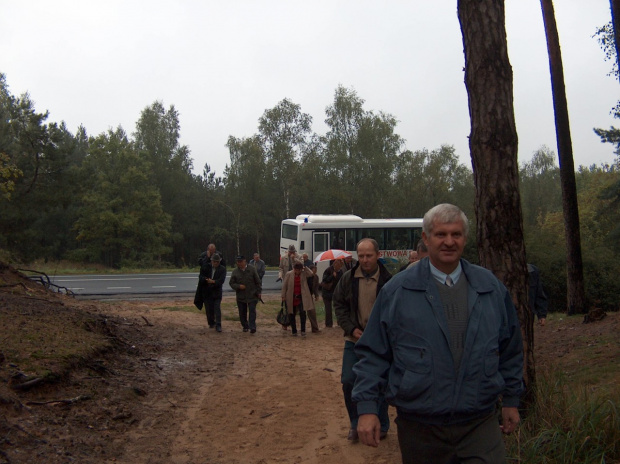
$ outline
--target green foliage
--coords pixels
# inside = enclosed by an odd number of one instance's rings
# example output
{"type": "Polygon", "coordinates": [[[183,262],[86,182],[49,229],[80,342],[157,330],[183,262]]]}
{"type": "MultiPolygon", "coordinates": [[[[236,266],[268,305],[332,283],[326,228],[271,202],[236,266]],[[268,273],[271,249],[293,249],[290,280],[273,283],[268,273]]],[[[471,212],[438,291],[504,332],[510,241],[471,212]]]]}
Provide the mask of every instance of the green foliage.
{"type": "MultiPolygon", "coordinates": [[[[617,52],[613,25],[611,21],[599,28],[593,36],[597,39],[605,54],[605,60],[612,61],[612,68],[609,75],[614,77],[620,81],[620,71],[618,67],[617,52]]],[[[620,129],[612,126],[608,130],[600,128],[594,128],[594,132],[600,137],[602,142],[615,145],[615,153],[620,157],[620,129]]],[[[611,113],[616,119],[620,119],[620,102],[618,102],[614,108],[612,108],[611,113]]]]}
{"type": "Polygon", "coordinates": [[[74,255],[81,256],[90,261],[102,260],[108,266],[119,267],[125,263],[141,262],[148,265],[169,251],[166,245],[166,240],[170,234],[170,216],[163,211],[158,191],[150,182],[148,177],[149,165],[133,148],[122,129],[119,128],[90,140],[90,156],[84,161],[84,170],[88,175],[93,189],[83,195],[81,207],[75,227],[80,248],[75,251],[74,255]]]}

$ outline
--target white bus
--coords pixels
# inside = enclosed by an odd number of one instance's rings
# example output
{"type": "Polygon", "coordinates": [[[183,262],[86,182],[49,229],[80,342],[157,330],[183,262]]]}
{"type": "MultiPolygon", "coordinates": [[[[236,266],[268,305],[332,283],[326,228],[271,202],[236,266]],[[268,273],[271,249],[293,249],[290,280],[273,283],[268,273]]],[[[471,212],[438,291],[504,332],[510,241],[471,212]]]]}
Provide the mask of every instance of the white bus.
{"type": "MultiPolygon", "coordinates": [[[[421,239],[422,231],[422,219],[364,219],[355,215],[322,215],[302,214],[293,219],[283,219],[281,226],[280,255],[285,256],[291,243],[295,246],[299,254],[307,253],[311,261],[321,252],[331,249],[339,249],[350,251],[356,259],[356,244],[363,238],[369,237],[374,239],[378,242],[380,249],[380,258],[392,273],[397,272],[398,268],[407,261],[408,251],[416,249],[417,242],[421,239]]],[[[320,263],[318,271],[320,277],[329,263],[320,263]]]]}

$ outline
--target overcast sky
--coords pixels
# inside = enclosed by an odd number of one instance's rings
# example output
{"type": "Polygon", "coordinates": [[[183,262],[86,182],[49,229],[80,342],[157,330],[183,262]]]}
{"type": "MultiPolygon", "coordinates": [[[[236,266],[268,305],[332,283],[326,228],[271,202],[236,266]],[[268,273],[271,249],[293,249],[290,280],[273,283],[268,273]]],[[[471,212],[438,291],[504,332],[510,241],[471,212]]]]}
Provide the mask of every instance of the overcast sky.
{"type": "MultiPolygon", "coordinates": [[[[228,136],[249,137],[256,133],[259,117],[286,97],[301,106],[302,111],[313,116],[313,132],[325,134],[325,108],[331,104],[338,84],[354,89],[365,102],[365,110],[388,112],[399,121],[395,131],[405,139],[407,150],[435,149],[444,144],[453,145],[462,162],[471,167],[468,148],[469,120],[466,90],[463,81],[463,47],[455,0],[249,0],[159,1],[0,0],[0,72],[5,73],[10,92],[16,96],[28,91],[38,112],[50,111],[49,121],[64,121],[73,134],[81,123],[92,136],[120,125],[131,135],[141,111],[158,99],[180,112],[181,142],[190,148],[196,173],[201,173],[206,162],[220,176],[231,159],[225,146],[228,136]]],[[[591,128],[620,125],[608,114],[620,97],[620,84],[607,74],[611,68],[593,35],[596,28],[610,21],[609,0],[554,0],[561,43],[575,162],[576,166],[614,162],[613,145],[602,144],[591,128]]],[[[545,144],[557,153],[547,52],[539,0],[506,0],[506,23],[510,60],[513,68],[515,110],[521,162],[529,161],[533,152],[545,144]]]]}

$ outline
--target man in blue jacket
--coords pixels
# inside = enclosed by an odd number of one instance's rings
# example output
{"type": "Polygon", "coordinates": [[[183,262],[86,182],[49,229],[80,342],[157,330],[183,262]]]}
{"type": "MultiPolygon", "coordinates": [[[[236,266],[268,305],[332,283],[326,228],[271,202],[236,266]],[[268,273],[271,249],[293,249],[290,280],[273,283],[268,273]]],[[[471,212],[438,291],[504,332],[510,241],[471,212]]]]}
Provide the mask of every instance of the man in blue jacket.
{"type": "Polygon", "coordinates": [[[423,239],[430,253],[419,264],[393,277],[380,292],[365,330],[354,349],[360,360],[354,367],[356,378],[353,394],[359,413],[358,433],[361,443],[377,447],[380,440],[380,425],[377,413],[382,395],[397,409],[398,436],[403,463],[436,464],[460,462],[500,463],[505,461],[505,449],[501,434],[514,431],[519,421],[518,405],[523,386],[522,376],[523,362],[522,340],[515,308],[506,287],[489,271],[461,259],[468,232],[468,222],[464,213],[455,205],[441,204],[428,211],[423,219],[423,239]],[[502,408],[502,426],[497,422],[496,405],[501,398],[502,408]]]}

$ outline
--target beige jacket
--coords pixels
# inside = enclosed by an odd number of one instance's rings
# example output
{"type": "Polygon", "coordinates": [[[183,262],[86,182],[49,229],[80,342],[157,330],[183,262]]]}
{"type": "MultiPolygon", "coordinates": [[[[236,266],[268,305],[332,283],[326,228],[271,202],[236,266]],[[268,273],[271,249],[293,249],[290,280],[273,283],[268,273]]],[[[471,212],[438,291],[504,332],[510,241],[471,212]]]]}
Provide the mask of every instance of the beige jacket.
{"type": "MultiPolygon", "coordinates": [[[[281,257],[279,265],[279,272],[278,277],[282,280],[288,271],[289,273],[289,267],[290,255],[287,253],[285,256],[281,257]]],[[[300,256],[296,253],[293,257],[293,263],[290,265],[292,266],[296,260],[301,260],[300,256]]]]}
{"type": "MultiPolygon", "coordinates": [[[[315,309],[313,296],[308,286],[307,279],[313,276],[313,272],[308,268],[304,267],[300,275],[301,285],[301,292],[303,309],[307,311],[315,309]]],[[[295,275],[294,271],[290,271],[285,274],[283,281],[281,293],[282,299],[286,301],[288,314],[293,314],[294,284],[295,275]]]]}

